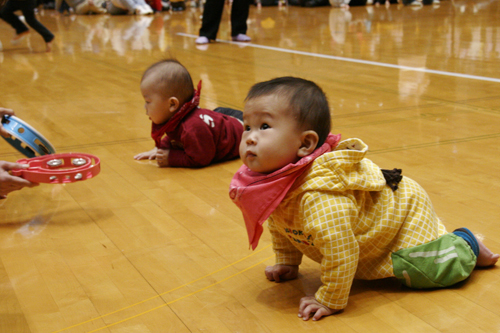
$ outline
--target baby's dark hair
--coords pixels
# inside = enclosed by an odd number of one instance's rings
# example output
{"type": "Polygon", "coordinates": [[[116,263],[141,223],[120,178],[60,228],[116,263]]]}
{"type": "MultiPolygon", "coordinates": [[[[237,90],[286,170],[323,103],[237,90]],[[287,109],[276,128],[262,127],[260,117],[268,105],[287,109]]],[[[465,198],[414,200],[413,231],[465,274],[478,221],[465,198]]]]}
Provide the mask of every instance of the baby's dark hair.
{"type": "Polygon", "coordinates": [[[191,100],[194,95],[194,87],[192,79],[187,69],[176,59],[164,59],[150,66],[144,73],[140,82],[151,75],[155,75],[155,78],[158,82],[158,88],[161,93],[168,93],[178,98],[181,105],[191,100]]]}
{"type": "Polygon", "coordinates": [[[299,125],[306,130],[313,130],[318,134],[319,138],[317,147],[320,147],[325,141],[331,129],[331,119],[328,101],[324,92],[318,85],[311,81],[294,77],[280,77],[271,80],[255,84],[250,90],[245,100],[246,101],[259,97],[275,94],[288,100],[290,110],[294,115],[299,125]]]}

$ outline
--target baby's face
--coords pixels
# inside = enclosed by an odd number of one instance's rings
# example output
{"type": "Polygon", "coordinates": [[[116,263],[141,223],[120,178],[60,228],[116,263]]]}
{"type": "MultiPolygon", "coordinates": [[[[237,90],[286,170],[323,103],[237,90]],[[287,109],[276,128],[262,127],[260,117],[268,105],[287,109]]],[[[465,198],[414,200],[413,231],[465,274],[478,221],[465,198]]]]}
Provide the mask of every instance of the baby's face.
{"type": "Polygon", "coordinates": [[[290,163],[294,163],[299,160],[298,153],[301,143],[301,136],[302,132],[292,114],[288,110],[288,103],[281,98],[273,95],[267,95],[248,100],[244,108],[243,121],[244,119],[244,130],[239,151],[243,163],[253,171],[266,174],[271,173],[285,166],[290,163]]]}
{"type": "Polygon", "coordinates": [[[156,83],[154,79],[149,78],[145,78],[142,82],[140,87],[145,103],[146,114],[152,122],[156,124],[160,124],[164,123],[170,119],[173,113],[169,112],[169,96],[164,96],[160,93],[156,87],[156,83]]]}

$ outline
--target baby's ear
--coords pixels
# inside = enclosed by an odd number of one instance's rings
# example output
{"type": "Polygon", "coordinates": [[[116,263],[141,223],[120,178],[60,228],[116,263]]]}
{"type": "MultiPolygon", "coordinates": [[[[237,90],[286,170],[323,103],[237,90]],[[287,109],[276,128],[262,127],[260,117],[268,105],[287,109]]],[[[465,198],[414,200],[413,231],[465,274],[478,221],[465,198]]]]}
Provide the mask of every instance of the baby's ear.
{"type": "Polygon", "coordinates": [[[301,145],[298,151],[297,156],[300,157],[304,157],[309,155],[315,150],[319,140],[319,136],[318,135],[315,131],[311,130],[308,130],[301,133],[301,145]]]}
{"type": "Polygon", "coordinates": [[[170,112],[172,113],[177,111],[180,105],[180,104],[179,100],[175,97],[170,97],[168,101],[169,111],[170,112]]]}

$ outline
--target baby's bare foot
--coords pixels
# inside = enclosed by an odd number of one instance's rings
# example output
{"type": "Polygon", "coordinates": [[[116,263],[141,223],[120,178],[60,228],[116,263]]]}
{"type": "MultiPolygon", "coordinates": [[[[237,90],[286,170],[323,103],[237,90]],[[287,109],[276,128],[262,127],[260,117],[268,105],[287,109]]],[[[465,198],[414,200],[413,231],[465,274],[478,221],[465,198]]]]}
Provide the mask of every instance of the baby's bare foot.
{"type": "Polygon", "coordinates": [[[476,266],[481,267],[486,267],[490,266],[495,265],[498,260],[500,256],[499,254],[495,254],[488,249],[481,241],[478,237],[476,237],[479,247],[479,254],[477,258],[477,261],[476,266]]]}

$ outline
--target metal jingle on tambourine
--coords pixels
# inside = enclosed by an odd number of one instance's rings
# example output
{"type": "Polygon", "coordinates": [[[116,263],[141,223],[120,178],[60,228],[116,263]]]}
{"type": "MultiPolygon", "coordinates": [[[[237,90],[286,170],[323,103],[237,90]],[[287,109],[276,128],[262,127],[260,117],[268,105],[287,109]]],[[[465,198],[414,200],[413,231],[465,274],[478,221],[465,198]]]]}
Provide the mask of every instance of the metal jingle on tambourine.
{"type": "Polygon", "coordinates": [[[47,166],[51,168],[54,168],[62,166],[63,163],[62,160],[58,159],[52,159],[47,162],[47,166]]]}
{"type": "Polygon", "coordinates": [[[81,166],[86,164],[87,162],[87,160],[83,158],[76,158],[72,160],[72,164],[75,166],[81,166]]]}
{"type": "Polygon", "coordinates": [[[27,169],[22,169],[12,170],[12,174],[36,183],[50,183],[54,184],[69,183],[86,180],[94,177],[100,173],[100,162],[99,158],[93,155],[81,153],[62,153],[51,155],[18,160],[18,163],[30,165],[27,169]]]}

